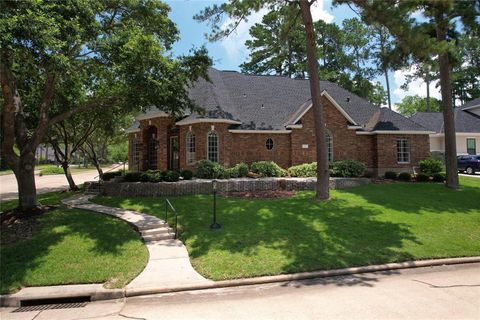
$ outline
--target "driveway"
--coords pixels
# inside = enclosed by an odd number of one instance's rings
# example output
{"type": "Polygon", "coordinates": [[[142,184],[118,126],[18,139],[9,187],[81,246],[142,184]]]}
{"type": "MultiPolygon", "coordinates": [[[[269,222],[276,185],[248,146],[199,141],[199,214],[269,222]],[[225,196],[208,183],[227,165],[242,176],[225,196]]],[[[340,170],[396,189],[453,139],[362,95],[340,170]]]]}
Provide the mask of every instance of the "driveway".
{"type": "MultiPolygon", "coordinates": [[[[39,194],[55,191],[63,190],[68,188],[68,183],[65,176],[63,174],[53,175],[49,175],[39,176],[37,173],[35,176],[37,192],[39,194]]],[[[18,198],[18,191],[16,177],[12,174],[0,175],[0,201],[12,200],[18,198]]],[[[81,184],[87,181],[97,180],[95,178],[99,173],[94,169],[71,174],[73,177],[76,184],[81,184]]],[[[104,169],[105,171],[109,169],[104,169]]]]}

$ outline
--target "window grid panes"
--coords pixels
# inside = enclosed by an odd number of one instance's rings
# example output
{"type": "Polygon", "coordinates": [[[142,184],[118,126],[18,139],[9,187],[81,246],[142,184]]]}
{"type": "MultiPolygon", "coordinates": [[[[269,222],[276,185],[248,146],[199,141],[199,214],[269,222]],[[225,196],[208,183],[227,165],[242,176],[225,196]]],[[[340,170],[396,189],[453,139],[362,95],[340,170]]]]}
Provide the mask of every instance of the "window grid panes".
{"type": "Polygon", "coordinates": [[[467,153],[470,155],[476,155],[476,139],[474,138],[468,138],[466,139],[467,149],[467,153]]]}
{"type": "Polygon", "coordinates": [[[272,150],[274,146],[274,143],[272,138],[268,138],[266,141],[266,146],[267,150],[272,150]]]}
{"type": "Polygon", "coordinates": [[[194,164],[196,159],[195,158],[195,134],[191,132],[189,132],[188,134],[187,132],[186,151],[186,160],[188,165],[194,164]]]}
{"type": "Polygon", "coordinates": [[[208,134],[207,139],[207,159],[213,162],[217,162],[219,161],[218,152],[218,136],[216,132],[211,130],[208,134]]]}
{"type": "Polygon", "coordinates": [[[326,137],[327,149],[328,161],[331,162],[333,161],[333,151],[332,138],[331,136],[327,131],[325,139],[326,137]]]}
{"type": "Polygon", "coordinates": [[[410,154],[409,139],[405,138],[400,138],[398,139],[397,140],[397,162],[400,163],[409,163],[410,161],[410,154]]]}
{"type": "Polygon", "coordinates": [[[134,139],[136,140],[133,140],[132,152],[133,158],[133,168],[131,169],[139,170],[140,160],[140,155],[142,146],[139,140],[138,139],[134,139]]]}

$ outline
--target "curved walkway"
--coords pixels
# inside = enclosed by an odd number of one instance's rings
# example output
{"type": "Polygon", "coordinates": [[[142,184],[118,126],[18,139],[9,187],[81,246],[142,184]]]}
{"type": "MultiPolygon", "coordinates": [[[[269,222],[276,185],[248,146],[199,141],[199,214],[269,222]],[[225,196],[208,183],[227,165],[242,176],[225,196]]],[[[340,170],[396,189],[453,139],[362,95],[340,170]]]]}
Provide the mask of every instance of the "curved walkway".
{"type": "Polygon", "coordinates": [[[134,226],[140,233],[149,251],[149,260],[144,270],[133,280],[126,287],[126,289],[143,289],[182,285],[195,285],[208,284],[214,282],[206,279],[196,272],[191,265],[186,248],[181,241],[174,239],[171,230],[165,222],[153,216],[144,213],[116,208],[95,204],[89,201],[95,195],[80,195],[61,201],[65,204],[75,208],[97,212],[110,215],[123,220],[134,226]]]}

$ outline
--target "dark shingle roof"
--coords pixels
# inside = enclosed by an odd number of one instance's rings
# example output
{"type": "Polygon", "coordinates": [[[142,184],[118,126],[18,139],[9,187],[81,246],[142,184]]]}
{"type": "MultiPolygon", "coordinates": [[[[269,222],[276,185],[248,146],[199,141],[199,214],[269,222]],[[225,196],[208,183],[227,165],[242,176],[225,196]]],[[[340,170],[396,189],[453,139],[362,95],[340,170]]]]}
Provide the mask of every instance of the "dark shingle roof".
{"type": "Polygon", "coordinates": [[[476,106],[480,106],[480,98],[476,98],[478,99],[475,99],[471,101],[470,101],[464,105],[459,108],[464,109],[465,109],[476,106]]]}
{"type": "Polygon", "coordinates": [[[377,122],[373,128],[373,131],[428,131],[429,129],[422,125],[417,123],[406,117],[387,108],[380,108],[380,115],[377,122]]]}
{"type": "MultiPolygon", "coordinates": [[[[474,114],[467,111],[462,110],[463,107],[454,109],[455,127],[456,132],[480,132],[480,116],[474,114]]],[[[443,114],[439,112],[432,112],[428,113],[424,112],[420,112],[411,117],[410,119],[425,127],[438,133],[444,132],[443,123],[443,114]]]]}
{"type": "MultiPolygon", "coordinates": [[[[208,73],[211,83],[201,78],[189,91],[189,96],[200,107],[205,109],[205,113],[192,112],[184,120],[207,118],[234,120],[243,123],[235,129],[284,130],[286,125],[291,124],[310,104],[311,99],[309,81],[279,76],[248,75],[233,71],[220,71],[210,67],[208,73]]],[[[326,91],[354,122],[350,124],[366,125],[379,109],[364,99],[328,81],[321,81],[320,86],[322,91],[326,91]]],[[[381,110],[381,123],[378,123],[378,130],[408,130],[425,131],[425,128],[390,110],[386,111],[381,110]]]]}

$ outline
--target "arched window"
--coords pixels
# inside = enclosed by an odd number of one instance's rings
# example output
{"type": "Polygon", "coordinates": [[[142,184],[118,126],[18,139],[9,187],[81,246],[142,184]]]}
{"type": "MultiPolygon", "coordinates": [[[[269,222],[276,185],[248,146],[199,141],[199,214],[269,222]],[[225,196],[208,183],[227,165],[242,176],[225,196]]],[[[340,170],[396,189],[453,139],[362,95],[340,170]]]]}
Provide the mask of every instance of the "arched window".
{"type": "Polygon", "coordinates": [[[207,136],[207,159],[213,162],[218,162],[219,160],[218,134],[214,131],[210,131],[207,136]]]}
{"type": "Polygon", "coordinates": [[[266,142],[266,146],[267,150],[272,150],[274,146],[274,143],[272,138],[267,138],[266,142]]]}
{"type": "Polygon", "coordinates": [[[187,134],[186,139],[186,161],[187,165],[191,165],[195,163],[196,159],[195,152],[195,134],[191,131],[190,130],[187,134]]]}
{"type": "Polygon", "coordinates": [[[331,136],[330,132],[326,131],[326,137],[325,135],[326,140],[327,148],[328,161],[331,162],[333,161],[333,149],[332,134],[331,136]]]}

